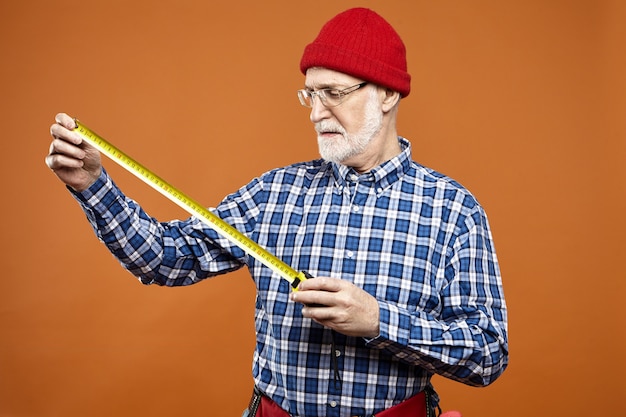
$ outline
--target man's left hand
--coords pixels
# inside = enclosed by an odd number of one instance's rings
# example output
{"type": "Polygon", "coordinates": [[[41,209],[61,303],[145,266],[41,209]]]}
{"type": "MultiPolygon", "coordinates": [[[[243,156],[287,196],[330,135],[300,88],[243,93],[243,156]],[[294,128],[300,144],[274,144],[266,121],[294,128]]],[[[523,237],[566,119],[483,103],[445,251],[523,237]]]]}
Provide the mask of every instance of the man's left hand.
{"type": "Polygon", "coordinates": [[[373,338],[379,335],[379,306],[377,300],[367,292],[351,283],[340,279],[325,277],[304,280],[298,287],[298,291],[290,293],[290,300],[304,304],[302,311],[303,316],[311,319],[344,335],[358,337],[373,338]]]}

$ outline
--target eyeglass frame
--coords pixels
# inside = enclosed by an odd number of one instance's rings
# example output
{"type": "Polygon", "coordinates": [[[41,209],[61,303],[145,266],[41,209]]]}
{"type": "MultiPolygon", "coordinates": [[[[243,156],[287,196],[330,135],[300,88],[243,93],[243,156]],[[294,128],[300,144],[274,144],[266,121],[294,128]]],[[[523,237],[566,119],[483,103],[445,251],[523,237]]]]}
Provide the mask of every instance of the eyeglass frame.
{"type": "Polygon", "coordinates": [[[367,80],[358,84],[340,90],[336,88],[326,88],[315,90],[302,89],[297,91],[298,97],[301,105],[308,108],[313,108],[313,99],[317,96],[321,102],[326,107],[335,107],[343,103],[346,96],[364,87],[368,84],[370,84],[367,80]],[[330,105],[327,102],[328,99],[327,92],[332,92],[339,95],[338,99],[338,103],[330,105]],[[310,98],[310,106],[307,102],[307,94],[310,98]]]}

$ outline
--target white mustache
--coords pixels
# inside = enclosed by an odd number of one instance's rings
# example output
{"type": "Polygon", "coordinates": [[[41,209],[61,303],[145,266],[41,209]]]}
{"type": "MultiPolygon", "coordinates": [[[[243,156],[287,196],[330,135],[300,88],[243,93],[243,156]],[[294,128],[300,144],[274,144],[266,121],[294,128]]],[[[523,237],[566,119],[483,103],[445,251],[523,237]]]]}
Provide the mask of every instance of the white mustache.
{"type": "Polygon", "coordinates": [[[346,132],[344,128],[336,123],[328,121],[322,121],[315,124],[315,129],[318,134],[330,132],[337,133],[341,133],[339,134],[345,135],[346,132]]]}

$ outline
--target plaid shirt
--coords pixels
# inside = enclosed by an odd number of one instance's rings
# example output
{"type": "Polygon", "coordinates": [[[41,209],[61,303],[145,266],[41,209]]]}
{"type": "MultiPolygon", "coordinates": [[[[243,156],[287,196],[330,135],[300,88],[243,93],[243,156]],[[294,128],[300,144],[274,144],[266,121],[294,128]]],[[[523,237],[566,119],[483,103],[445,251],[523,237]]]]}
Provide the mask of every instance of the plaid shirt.
{"type": "Polygon", "coordinates": [[[289,301],[290,284],[196,219],[159,223],[121,193],[105,172],[89,190],[76,195],[99,237],[127,269],[147,284],[175,286],[192,284],[212,276],[247,266],[257,286],[255,325],[257,338],[252,374],[258,387],[292,415],[306,417],[369,415],[387,408],[429,387],[433,372],[475,386],[491,384],[504,370],[508,360],[507,317],[498,264],[484,210],[467,190],[451,179],[412,161],[410,143],[399,137],[403,152],[370,172],[360,175],[348,167],[318,160],[269,171],[226,198],[212,211],[293,267],[316,276],[338,277],[358,285],[378,300],[380,312],[380,335],[373,339],[344,336],[301,316],[301,305],[289,301]]]}

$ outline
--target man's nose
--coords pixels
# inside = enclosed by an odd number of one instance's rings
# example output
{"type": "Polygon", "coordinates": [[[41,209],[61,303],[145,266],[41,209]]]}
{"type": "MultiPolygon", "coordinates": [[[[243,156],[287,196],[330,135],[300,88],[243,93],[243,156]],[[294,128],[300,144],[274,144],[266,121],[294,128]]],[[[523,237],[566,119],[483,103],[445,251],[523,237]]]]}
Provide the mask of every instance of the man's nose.
{"type": "Polygon", "coordinates": [[[316,123],[324,119],[329,117],[330,111],[323,103],[319,97],[315,96],[312,98],[311,107],[310,118],[311,122],[316,123]]]}

